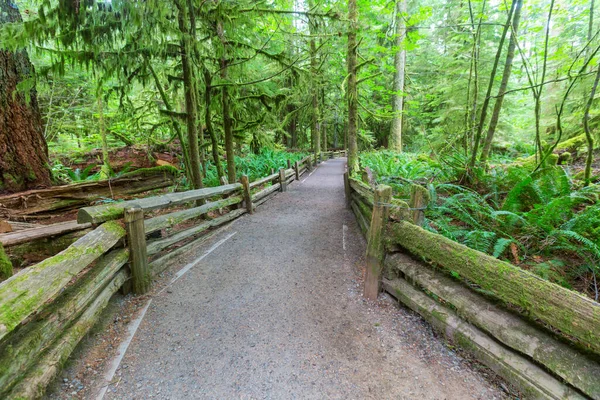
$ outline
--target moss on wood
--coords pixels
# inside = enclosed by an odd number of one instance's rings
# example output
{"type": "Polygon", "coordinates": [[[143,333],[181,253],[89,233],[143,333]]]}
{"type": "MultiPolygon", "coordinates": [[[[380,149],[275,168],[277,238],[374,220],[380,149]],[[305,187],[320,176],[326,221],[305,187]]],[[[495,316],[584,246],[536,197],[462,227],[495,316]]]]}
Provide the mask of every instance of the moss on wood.
{"type": "Polygon", "coordinates": [[[11,261],[7,255],[2,244],[0,242],[0,281],[10,278],[13,274],[13,266],[11,261]]]}

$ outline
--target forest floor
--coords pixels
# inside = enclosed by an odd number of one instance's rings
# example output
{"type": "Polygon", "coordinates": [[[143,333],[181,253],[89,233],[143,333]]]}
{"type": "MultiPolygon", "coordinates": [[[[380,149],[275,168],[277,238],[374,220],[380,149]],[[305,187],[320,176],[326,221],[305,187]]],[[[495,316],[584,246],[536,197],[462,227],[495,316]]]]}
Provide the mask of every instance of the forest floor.
{"type": "Polygon", "coordinates": [[[361,295],[365,245],[352,213],[345,208],[343,181],[344,159],[326,161],[309,177],[303,177],[251,215],[246,215],[221,231],[194,254],[181,261],[184,273],[158,283],[148,297],[117,298],[104,324],[86,342],[49,392],[48,398],[97,398],[101,388],[107,388],[104,399],[258,398],[421,399],[501,399],[511,397],[506,386],[492,372],[459,354],[436,335],[418,315],[384,298],[376,303],[365,301],[361,295]],[[127,322],[143,312],[143,319],[113,377],[102,372],[116,355],[118,343],[126,333],[127,322]]]}

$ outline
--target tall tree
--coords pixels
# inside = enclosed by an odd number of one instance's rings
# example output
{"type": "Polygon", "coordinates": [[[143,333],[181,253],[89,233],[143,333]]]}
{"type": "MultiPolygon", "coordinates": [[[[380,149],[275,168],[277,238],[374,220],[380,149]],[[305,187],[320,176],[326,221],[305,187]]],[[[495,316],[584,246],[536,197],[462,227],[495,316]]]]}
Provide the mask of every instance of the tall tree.
{"type": "Polygon", "coordinates": [[[357,80],[357,51],[358,45],[357,41],[358,19],[357,0],[348,0],[348,37],[347,60],[347,86],[348,120],[347,134],[348,156],[348,167],[349,173],[357,172],[359,167],[357,139],[358,127],[358,103],[357,80]]]}
{"type": "Polygon", "coordinates": [[[393,115],[391,124],[391,128],[389,140],[389,148],[398,151],[402,151],[402,132],[403,116],[404,92],[405,78],[406,56],[406,48],[404,43],[407,31],[405,19],[407,15],[407,5],[406,0],[396,0],[396,15],[395,22],[396,26],[395,39],[395,44],[396,50],[394,60],[395,73],[394,74],[392,102],[392,109],[393,115]]]}
{"type": "Polygon", "coordinates": [[[489,155],[494,136],[499,120],[500,113],[510,77],[516,48],[518,29],[520,21],[521,12],[523,4],[523,0],[516,0],[516,4],[512,24],[511,36],[509,42],[502,78],[494,106],[488,129],[480,158],[481,163],[485,163],[489,155]]]}
{"type": "MultiPolygon", "coordinates": [[[[48,163],[48,151],[46,142],[43,135],[43,127],[35,87],[34,69],[25,50],[11,51],[0,46],[0,190],[17,191],[39,186],[45,186],[50,185],[51,178],[48,163]],[[24,85],[26,93],[17,88],[24,85]]],[[[22,22],[22,18],[16,5],[11,0],[0,0],[0,25],[17,22],[22,22]]]]}
{"type": "Polygon", "coordinates": [[[318,67],[316,38],[317,30],[316,18],[312,13],[314,10],[314,1],[308,0],[309,12],[308,16],[310,40],[309,39],[310,53],[310,66],[311,88],[311,103],[312,107],[311,118],[311,136],[315,162],[318,158],[321,151],[320,120],[319,96],[318,67]]]}

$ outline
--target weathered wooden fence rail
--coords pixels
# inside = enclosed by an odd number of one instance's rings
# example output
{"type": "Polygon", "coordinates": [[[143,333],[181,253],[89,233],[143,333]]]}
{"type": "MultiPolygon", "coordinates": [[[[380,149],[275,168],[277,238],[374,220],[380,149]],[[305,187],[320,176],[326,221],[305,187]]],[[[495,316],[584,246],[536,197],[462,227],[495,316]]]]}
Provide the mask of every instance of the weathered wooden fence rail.
{"type": "Polygon", "coordinates": [[[346,202],[356,216],[358,224],[368,241],[365,297],[372,298],[381,290],[386,291],[406,306],[417,312],[447,338],[466,349],[501,376],[521,389],[528,398],[574,399],[587,398],[600,399],[600,304],[575,292],[542,279],[534,274],[421,228],[427,196],[423,188],[413,188],[410,204],[385,197],[386,187],[374,188],[345,174],[346,202]]]}
{"type": "MultiPolygon", "coordinates": [[[[78,220],[82,225],[72,229],[92,229],[58,254],[22,270],[0,284],[0,398],[38,398],[56,375],[77,344],[95,324],[113,294],[120,289],[126,292],[145,293],[150,289],[152,279],[167,268],[176,258],[210,237],[209,230],[233,220],[268,200],[312,167],[310,158],[307,157],[290,167],[249,184],[247,177],[242,177],[241,182],[220,186],[79,209],[78,220]],[[230,210],[215,217],[192,221],[211,212],[226,209],[230,210]],[[173,206],[178,206],[178,210],[164,211],[173,206]]],[[[64,232],[60,230],[36,234],[29,232],[26,236],[52,235],[64,232]]],[[[12,243],[26,240],[25,235],[10,239],[12,243]]]]}

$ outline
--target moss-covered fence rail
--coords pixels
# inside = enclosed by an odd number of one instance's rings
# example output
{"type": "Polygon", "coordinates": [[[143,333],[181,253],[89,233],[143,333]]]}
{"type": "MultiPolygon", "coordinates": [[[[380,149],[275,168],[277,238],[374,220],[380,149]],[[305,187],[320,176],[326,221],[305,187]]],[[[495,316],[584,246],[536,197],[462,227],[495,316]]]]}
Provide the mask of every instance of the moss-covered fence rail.
{"type": "Polygon", "coordinates": [[[118,291],[142,294],[150,290],[154,278],[172,264],[176,264],[178,256],[190,251],[216,233],[213,229],[235,219],[275,196],[276,192],[286,190],[287,185],[312,168],[310,159],[306,158],[286,168],[281,168],[279,172],[250,183],[245,175],[238,183],[104,205],[82,208],[79,213],[80,222],[91,230],[58,254],[22,270],[0,284],[0,399],[39,398],[80,341],[95,324],[112,296],[118,291]]]}
{"type": "Polygon", "coordinates": [[[521,389],[527,398],[576,399],[587,398],[600,399],[600,304],[575,292],[554,284],[518,267],[467,247],[421,227],[423,207],[427,200],[422,188],[413,188],[410,204],[385,196],[389,188],[381,187],[373,188],[361,181],[345,175],[347,205],[353,210],[360,228],[367,239],[367,275],[365,281],[365,296],[372,298],[370,285],[375,282],[375,292],[386,291],[400,302],[418,313],[449,340],[467,350],[501,376],[521,389]]]}

